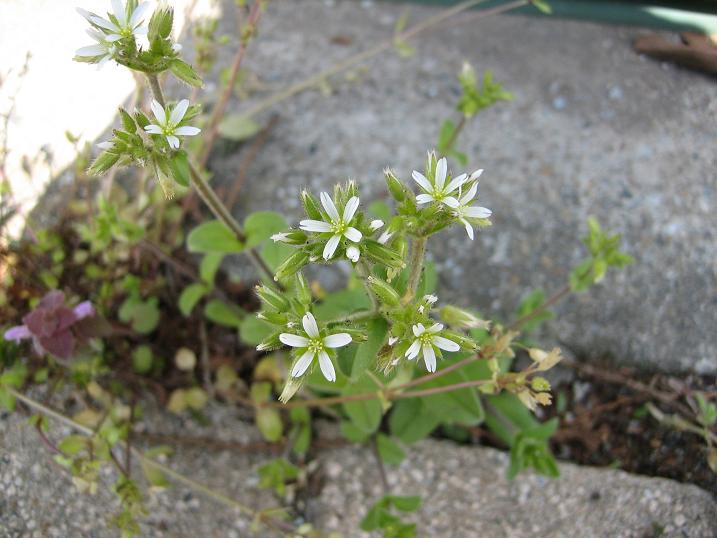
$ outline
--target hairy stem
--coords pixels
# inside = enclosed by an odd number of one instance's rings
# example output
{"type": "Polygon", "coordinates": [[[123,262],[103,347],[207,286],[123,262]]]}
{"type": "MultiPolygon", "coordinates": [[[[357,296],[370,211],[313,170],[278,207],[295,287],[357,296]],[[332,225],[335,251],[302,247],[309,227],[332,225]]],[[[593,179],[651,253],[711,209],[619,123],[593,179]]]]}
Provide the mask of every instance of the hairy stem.
{"type": "Polygon", "coordinates": [[[403,304],[408,304],[414,298],[419,281],[421,276],[426,249],[427,237],[420,236],[413,239],[411,247],[411,258],[409,264],[410,272],[407,284],[406,292],[402,300],[403,304]]]}
{"type": "MultiPolygon", "coordinates": [[[[245,242],[247,238],[240,225],[232,215],[209,184],[197,170],[195,166],[190,161],[189,165],[190,179],[194,187],[202,199],[216,218],[225,224],[240,241],[245,242]]],[[[282,287],[273,281],[273,272],[255,248],[245,251],[250,260],[256,267],[260,274],[264,276],[271,286],[282,287]]],[[[165,102],[161,87],[157,75],[152,74],[148,74],[147,77],[155,99],[163,106],[165,106],[165,102]]]]}

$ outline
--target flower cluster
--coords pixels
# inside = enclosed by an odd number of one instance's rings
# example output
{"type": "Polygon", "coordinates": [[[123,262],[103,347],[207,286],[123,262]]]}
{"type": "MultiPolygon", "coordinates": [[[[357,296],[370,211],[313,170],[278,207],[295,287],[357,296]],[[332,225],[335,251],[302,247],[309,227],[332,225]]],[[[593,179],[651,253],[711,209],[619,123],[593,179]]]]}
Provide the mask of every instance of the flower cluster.
{"type": "Polygon", "coordinates": [[[148,27],[144,22],[151,6],[149,2],[144,2],[137,6],[135,1],[126,4],[121,0],[111,0],[112,12],[105,18],[80,8],[76,10],[90,23],[91,27],[86,33],[96,42],[92,45],[83,47],[76,51],[76,57],[81,61],[103,64],[117,55],[118,51],[117,42],[124,40],[134,40],[148,33],[148,27]]]}
{"type": "Polygon", "coordinates": [[[151,104],[151,109],[158,123],[146,125],[144,129],[147,133],[164,136],[171,149],[178,149],[180,144],[178,136],[193,136],[200,133],[201,129],[191,126],[181,124],[186,114],[189,107],[189,102],[186,98],[177,103],[171,111],[164,108],[158,101],[153,100],[151,104]]]}

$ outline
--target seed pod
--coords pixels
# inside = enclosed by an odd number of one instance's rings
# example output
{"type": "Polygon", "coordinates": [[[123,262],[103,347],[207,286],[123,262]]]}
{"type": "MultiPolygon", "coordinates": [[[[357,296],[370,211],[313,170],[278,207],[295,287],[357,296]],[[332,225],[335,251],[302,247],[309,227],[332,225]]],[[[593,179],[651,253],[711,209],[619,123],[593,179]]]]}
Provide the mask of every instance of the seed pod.
{"type": "Polygon", "coordinates": [[[281,265],[277,270],[274,279],[277,281],[288,278],[296,273],[308,263],[309,259],[309,255],[302,250],[298,250],[288,258],[281,265]]]}
{"type": "Polygon", "coordinates": [[[284,326],[288,321],[288,317],[285,313],[281,312],[268,312],[264,311],[257,314],[257,318],[268,322],[275,325],[280,325],[284,326]]]}
{"type": "Polygon", "coordinates": [[[367,280],[368,285],[371,290],[379,299],[383,303],[389,306],[396,306],[400,304],[400,296],[396,290],[389,284],[376,276],[370,275],[367,280]]]}
{"type": "Polygon", "coordinates": [[[400,203],[406,199],[410,194],[409,189],[399,180],[391,169],[388,168],[384,170],[385,180],[389,191],[395,200],[400,203]]]}
{"type": "Polygon", "coordinates": [[[368,239],[364,241],[366,254],[375,261],[394,268],[402,267],[404,264],[403,259],[395,252],[392,249],[388,248],[373,240],[368,239]]]}

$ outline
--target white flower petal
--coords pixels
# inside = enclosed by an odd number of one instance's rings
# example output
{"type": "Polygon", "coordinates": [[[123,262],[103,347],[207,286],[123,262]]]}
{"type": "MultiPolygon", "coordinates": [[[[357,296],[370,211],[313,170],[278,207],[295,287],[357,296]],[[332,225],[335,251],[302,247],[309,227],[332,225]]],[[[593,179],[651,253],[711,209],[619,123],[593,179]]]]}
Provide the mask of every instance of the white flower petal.
{"type": "Polygon", "coordinates": [[[375,231],[379,229],[384,226],[384,222],[383,221],[379,219],[375,219],[370,222],[369,226],[372,231],[375,231]]]}
{"type": "Polygon", "coordinates": [[[458,201],[455,197],[450,196],[441,200],[441,202],[449,207],[456,209],[460,205],[458,201]]]}
{"type": "Polygon", "coordinates": [[[346,257],[355,264],[360,258],[360,250],[356,247],[352,245],[353,246],[349,246],[346,250],[346,257]]]}
{"type": "Polygon", "coordinates": [[[343,221],[348,224],[353,218],[359,205],[359,198],[354,196],[348,201],[344,209],[343,216],[343,221]]]}
{"type": "Polygon", "coordinates": [[[189,99],[181,99],[177,104],[172,111],[170,117],[170,122],[174,125],[178,124],[183,118],[189,106],[189,99]]]}
{"type": "Polygon", "coordinates": [[[394,336],[390,336],[388,339],[388,344],[389,346],[393,346],[398,340],[398,338],[394,336]]]}
{"type": "Polygon", "coordinates": [[[321,202],[324,208],[331,219],[336,222],[340,220],[340,217],[335,205],[329,195],[325,192],[321,192],[320,195],[321,202]]]}
{"type": "Polygon", "coordinates": [[[436,355],[432,345],[428,344],[423,344],[423,356],[426,367],[428,371],[432,373],[436,371],[436,355]]]}
{"type": "Polygon", "coordinates": [[[129,23],[130,27],[135,28],[141,23],[151,6],[149,2],[143,2],[134,10],[131,16],[129,23]]]}
{"type": "Polygon", "coordinates": [[[412,173],[412,177],[419,185],[424,191],[429,192],[433,192],[433,187],[425,176],[419,172],[414,170],[412,173]]]}
{"type": "Polygon", "coordinates": [[[330,232],[332,228],[330,224],[323,221],[313,220],[301,220],[300,223],[300,227],[302,230],[319,233],[330,232]]]}
{"type": "Polygon", "coordinates": [[[381,244],[386,244],[393,234],[387,231],[384,231],[379,237],[377,241],[381,244]]]}
{"type": "Polygon", "coordinates": [[[472,206],[474,207],[469,207],[464,210],[464,215],[468,217],[475,218],[487,218],[492,215],[492,211],[488,208],[477,206],[472,206]]]}
{"type": "Polygon", "coordinates": [[[171,46],[173,52],[178,53],[182,51],[183,47],[181,44],[177,43],[176,43],[171,46]]]}
{"type": "Polygon", "coordinates": [[[336,382],[336,375],[334,367],[328,355],[325,351],[321,351],[318,356],[320,368],[322,373],[327,380],[331,382],[336,382]]]}
{"type": "Polygon", "coordinates": [[[425,328],[423,324],[419,323],[418,324],[413,326],[412,329],[415,336],[417,337],[424,333],[426,329],[425,328]]]}
{"type": "Polygon", "coordinates": [[[166,137],[170,148],[174,149],[178,149],[180,145],[180,141],[177,137],[172,135],[169,135],[166,137]]]}
{"type": "Polygon", "coordinates": [[[160,125],[165,125],[167,122],[167,118],[165,110],[162,106],[157,100],[153,99],[150,105],[150,107],[155,117],[158,121],[160,125]]]}
{"type": "Polygon", "coordinates": [[[163,132],[162,128],[160,126],[153,124],[151,124],[144,127],[145,131],[152,134],[162,134],[163,132]]]}
{"type": "Polygon", "coordinates": [[[121,25],[125,25],[127,21],[126,18],[126,11],[125,6],[123,0],[111,0],[112,7],[113,13],[116,18],[121,25]]]}
{"type": "Polygon", "coordinates": [[[474,183],[471,187],[460,199],[460,203],[463,205],[467,205],[474,198],[477,193],[478,187],[478,183],[474,183]]]}
{"type": "Polygon", "coordinates": [[[309,337],[313,338],[317,338],[319,335],[319,331],[318,326],[314,317],[309,311],[303,316],[302,320],[302,324],[305,331],[309,337]]]}
{"type": "Polygon", "coordinates": [[[478,179],[482,174],[484,170],[483,169],[479,169],[475,171],[470,175],[469,180],[472,181],[478,179]]]}
{"type": "Polygon", "coordinates": [[[432,339],[433,344],[441,349],[451,352],[459,351],[460,346],[456,343],[446,338],[439,336],[433,336],[432,339]]]}
{"type": "Polygon", "coordinates": [[[437,163],[434,184],[438,190],[442,190],[444,185],[447,174],[447,161],[445,157],[442,157],[437,163]]]}
{"type": "Polygon", "coordinates": [[[466,221],[462,218],[461,220],[464,224],[468,237],[469,235],[470,240],[474,240],[474,231],[470,223],[466,221]]]}
{"type": "Polygon", "coordinates": [[[92,22],[90,18],[94,15],[92,13],[82,8],[78,7],[76,7],[76,12],[80,14],[83,17],[89,22],[92,22]]]}
{"type": "Polygon", "coordinates": [[[405,352],[405,356],[411,361],[417,357],[421,347],[421,343],[417,338],[405,352]]]}
{"type": "Polygon", "coordinates": [[[309,346],[309,340],[302,336],[294,334],[288,333],[281,333],[279,336],[279,340],[286,345],[300,348],[309,346]]]}
{"type": "Polygon", "coordinates": [[[464,184],[468,177],[467,174],[464,173],[451,180],[445,189],[445,193],[451,193],[458,188],[464,184]]]}
{"type": "Polygon", "coordinates": [[[332,258],[338,246],[341,236],[337,235],[333,235],[327,242],[325,246],[322,254],[324,259],[328,260],[332,258]]]}
{"type": "Polygon", "coordinates": [[[314,356],[313,352],[308,351],[302,355],[294,365],[291,372],[292,377],[299,377],[306,372],[311,363],[314,356]]]}
{"type": "Polygon", "coordinates": [[[423,204],[433,202],[434,200],[433,196],[432,196],[428,194],[420,194],[416,196],[416,200],[418,204],[423,204]]]}
{"type": "Polygon", "coordinates": [[[174,132],[176,135],[187,136],[193,136],[198,134],[202,131],[199,128],[191,126],[182,126],[175,129],[174,132]]]}
{"type": "Polygon", "coordinates": [[[345,230],[344,235],[346,237],[353,242],[356,243],[360,241],[362,237],[362,233],[358,230],[356,228],[350,227],[345,230]]]}
{"type": "Polygon", "coordinates": [[[100,143],[99,144],[98,142],[97,147],[103,150],[106,150],[112,148],[114,144],[110,141],[105,141],[100,143]]]}
{"type": "Polygon", "coordinates": [[[92,45],[88,46],[82,47],[75,52],[75,55],[81,57],[87,57],[102,56],[106,54],[105,46],[100,45],[92,45]]]}
{"type": "Polygon", "coordinates": [[[118,33],[122,30],[110,21],[102,17],[95,15],[91,15],[90,18],[91,22],[98,26],[110,31],[114,33],[118,33]]]}
{"type": "Polygon", "coordinates": [[[347,333],[339,333],[335,334],[329,335],[323,340],[324,346],[331,348],[337,348],[345,346],[352,342],[352,337],[347,333]]]}
{"type": "Polygon", "coordinates": [[[118,34],[114,33],[113,33],[106,36],[105,39],[108,42],[113,43],[122,39],[122,36],[118,34]]]}
{"type": "Polygon", "coordinates": [[[444,325],[440,323],[436,323],[430,327],[427,331],[430,333],[436,333],[444,329],[444,325]]]}

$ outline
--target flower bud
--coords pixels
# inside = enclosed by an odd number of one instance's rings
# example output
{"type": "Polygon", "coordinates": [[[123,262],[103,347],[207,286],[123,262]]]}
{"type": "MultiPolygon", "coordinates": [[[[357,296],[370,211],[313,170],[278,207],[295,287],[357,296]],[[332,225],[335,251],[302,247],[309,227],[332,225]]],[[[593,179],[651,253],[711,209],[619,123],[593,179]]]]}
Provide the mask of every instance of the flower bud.
{"type": "Polygon", "coordinates": [[[310,286],[308,282],[300,271],[296,276],[296,297],[299,302],[304,305],[308,305],[311,304],[313,298],[312,293],[310,286]]]}
{"type": "Polygon", "coordinates": [[[173,24],[173,9],[165,4],[163,4],[154,11],[149,23],[148,37],[151,41],[155,38],[166,39],[170,36],[173,24]]]}
{"type": "Polygon", "coordinates": [[[286,313],[280,312],[267,312],[266,311],[257,313],[257,318],[268,322],[275,325],[286,325],[288,321],[288,317],[286,313]]]}
{"type": "Polygon", "coordinates": [[[284,346],[280,341],[279,335],[282,331],[277,331],[262,341],[257,347],[257,351],[269,351],[278,349],[284,346]]]}
{"type": "Polygon", "coordinates": [[[391,169],[387,167],[384,171],[385,178],[388,190],[395,200],[400,203],[410,196],[410,192],[406,186],[399,180],[391,169]]]}
{"type": "Polygon", "coordinates": [[[274,278],[277,281],[287,278],[293,275],[306,265],[309,259],[309,255],[302,250],[298,250],[283,262],[276,271],[274,278]]]}
{"type": "Polygon", "coordinates": [[[458,344],[464,349],[472,351],[477,350],[478,346],[476,342],[471,338],[462,334],[453,331],[447,330],[442,331],[442,335],[458,344]]]}
{"type": "Polygon", "coordinates": [[[549,391],[551,387],[549,382],[545,378],[540,376],[536,376],[531,379],[531,388],[536,391],[540,392],[549,391]]]}
{"type": "Polygon", "coordinates": [[[289,301],[284,295],[264,285],[256,287],[256,292],[260,300],[266,305],[279,312],[283,312],[287,310],[289,306],[289,301]]]}
{"type": "Polygon", "coordinates": [[[323,220],[323,217],[318,200],[310,193],[304,189],[301,193],[301,200],[305,211],[307,215],[310,219],[319,220],[323,220]]]}
{"type": "Polygon", "coordinates": [[[387,266],[396,268],[401,267],[404,265],[403,259],[395,252],[391,249],[384,246],[377,241],[367,239],[364,242],[366,254],[375,261],[383,264],[387,266]]]}
{"type": "Polygon", "coordinates": [[[398,306],[400,303],[400,296],[396,290],[390,285],[378,277],[372,275],[368,277],[367,282],[370,289],[379,299],[384,304],[391,306],[398,306]]]}
{"type": "Polygon", "coordinates": [[[274,242],[280,242],[291,245],[301,245],[305,244],[307,240],[307,236],[305,232],[301,230],[293,230],[293,229],[286,232],[282,232],[272,235],[271,238],[274,242]]]}
{"type": "Polygon", "coordinates": [[[448,325],[460,328],[478,328],[488,330],[490,327],[490,322],[479,318],[469,311],[457,307],[452,305],[447,305],[440,309],[440,318],[448,324],[448,325]]]}

